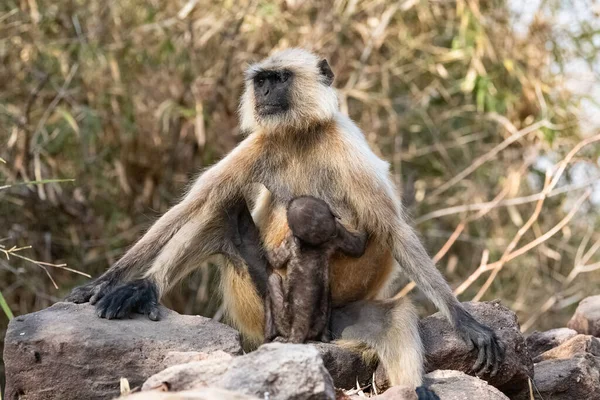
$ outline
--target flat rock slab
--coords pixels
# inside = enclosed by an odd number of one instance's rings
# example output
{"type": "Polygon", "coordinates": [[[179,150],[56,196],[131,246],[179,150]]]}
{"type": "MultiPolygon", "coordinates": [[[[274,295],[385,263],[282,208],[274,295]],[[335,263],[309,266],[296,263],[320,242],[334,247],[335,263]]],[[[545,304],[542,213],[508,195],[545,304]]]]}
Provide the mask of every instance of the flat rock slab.
{"type": "Polygon", "coordinates": [[[242,394],[237,392],[216,388],[204,388],[202,389],[192,390],[173,393],[174,392],[163,392],[157,391],[137,393],[121,397],[118,399],[137,400],[260,400],[256,397],[242,394]]]}
{"type": "Polygon", "coordinates": [[[473,377],[459,371],[443,370],[438,370],[425,375],[424,384],[433,391],[440,397],[440,400],[465,400],[469,399],[484,400],[509,400],[509,398],[500,391],[479,378],[473,377]]]}
{"type": "Polygon", "coordinates": [[[545,361],[535,364],[534,386],[536,390],[535,393],[535,399],[546,400],[587,400],[600,399],[600,358],[594,356],[590,354],[581,354],[569,359],[558,359],[545,361]]]}
{"type": "Polygon", "coordinates": [[[119,395],[119,381],[121,377],[127,378],[132,388],[140,386],[147,377],[161,370],[165,356],[172,351],[198,351],[208,353],[220,350],[232,354],[242,354],[238,332],[227,326],[199,316],[184,316],[162,307],[160,322],[151,321],[141,315],[133,319],[123,320],[111,320],[101,319],[96,316],[94,307],[88,304],[58,303],[47,309],[15,318],[9,325],[5,339],[4,360],[6,372],[6,399],[22,398],[51,400],[90,399],[110,399],[119,395]]]}
{"type": "Polygon", "coordinates": [[[579,304],[574,315],[568,323],[567,326],[581,334],[592,335],[600,338],[600,295],[584,298],[579,304]]]}
{"type": "Polygon", "coordinates": [[[572,338],[578,334],[575,330],[568,328],[558,328],[545,331],[535,331],[526,338],[526,343],[530,356],[534,358],[547,351],[558,346],[572,338]]]}
{"type": "Polygon", "coordinates": [[[320,355],[315,347],[304,345],[271,343],[262,346],[254,352],[228,360],[222,359],[197,361],[170,367],[150,377],[143,385],[142,391],[164,390],[166,388],[173,392],[198,389],[206,387],[214,387],[233,391],[252,396],[273,400],[335,400],[335,392],[332,379],[324,365],[320,355]]]}
{"type": "Polygon", "coordinates": [[[534,362],[539,362],[554,359],[567,359],[579,354],[589,353],[595,356],[600,356],[600,340],[594,336],[588,335],[583,335],[579,334],[568,340],[559,346],[549,350],[534,358],[534,362]]]}
{"type": "MultiPolygon", "coordinates": [[[[528,388],[528,377],[533,375],[533,365],[524,339],[520,331],[520,327],[515,313],[503,306],[497,301],[491,302],[463,303],[464,307],[473,315],[476,320],[493,328],[501,342],[506,346],[505,358],[498,371],[496,376],[491,377],[487,374],[480,377],[511,397],[528,388]]],[[[447,319],[439,312],[421,320],[421,327],[427,362],[425,371],[429,372],[437,369],[462,371],[468,374],[473,374],[471,370],[477,359],[477,352],[470,349],[467,345],[458,335],[447,319]]]]}

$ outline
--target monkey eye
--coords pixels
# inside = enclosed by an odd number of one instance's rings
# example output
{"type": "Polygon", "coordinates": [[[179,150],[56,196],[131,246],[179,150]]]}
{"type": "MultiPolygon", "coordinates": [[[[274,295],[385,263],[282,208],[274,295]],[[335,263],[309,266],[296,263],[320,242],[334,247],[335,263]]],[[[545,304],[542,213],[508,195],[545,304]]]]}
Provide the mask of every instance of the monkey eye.
{"type": "Polygon", "coordinates": [[[280,76],[280,80],[281,82],[285,82],[289,79],[290,75],[290,73],[286,71],[283,71],[280,76]]]}
{"type": "Polygon", "coordinates": [[[265,81],[265,79],[263,78],[259,78],[257,81],[258,86],[261,87],[262,87],[265,81]]]}

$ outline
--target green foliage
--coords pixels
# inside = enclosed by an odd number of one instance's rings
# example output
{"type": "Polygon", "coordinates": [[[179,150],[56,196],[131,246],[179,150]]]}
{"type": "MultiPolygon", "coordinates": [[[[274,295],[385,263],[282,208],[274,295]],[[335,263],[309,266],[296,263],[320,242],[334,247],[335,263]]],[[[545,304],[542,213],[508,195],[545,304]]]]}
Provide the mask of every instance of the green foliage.
{"type": "Polygon", "coordinates": [[[0,292],[0,307],[4,313],[6,317],[10,320],[14,318],[14,316],[3,295],[2,294],[1,290],[0,292]]]}

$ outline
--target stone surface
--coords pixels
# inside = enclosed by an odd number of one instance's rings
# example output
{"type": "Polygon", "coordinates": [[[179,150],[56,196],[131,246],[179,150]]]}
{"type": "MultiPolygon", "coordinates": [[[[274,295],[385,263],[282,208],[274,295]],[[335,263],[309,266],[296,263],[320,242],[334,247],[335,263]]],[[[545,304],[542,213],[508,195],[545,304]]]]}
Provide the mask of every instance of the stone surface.
{"type": "Polygon", "coordinates": [[[468,399],[485,400],[508,400],[508,397],[500,391],[479,378],[470,376],[460,371],[442,370],[437,370],[426,375],[424,381],[424,385],[434,391],[440,398],[440,400],[464,400],[468,399]]]}
{"type": "Polygon", "coordinates": [[[416,392],[414,388],[405,386],[395,386],[390,388],[380,395],[374,396],[373,399],[382,400],[418,400],[416,392]]]}
{"type": "Polygon", "coordinates": [[[375,370],[376,364],[370,366],[365,364],[360,354],[358,353],[331,343],[311,343],[319,352],[326,368],[329,372],[334,382],[335,388],[348,389],[356,388],[357,379],[361,386],[365,385],[369,383],[375,370]]]}
{"type": "Polygon", "coordinates": [[[149,390],[166,386],[171,391],[189,390],[210,386],[226,389],[271,400],[286,399],[300,400],[305,399],[317,400],[324,399],[335,399],[335,392],[332,379],[325,367],[318,351],[314,346],[274,343],[270,343],[262,346],[257,350],[246,355],[228,360],[205,360],[174,366],[150,377],[144,384],[141,390],[149,390]]]}
{"type": "Polygon", "coordinates": [[[539,331],[535,331],[526,338],[526,344],[528,348],[530,356],[534,358],[551,349],[558,346],[577,335],[575,330],[568,328],[558,328],[540,332],[539,331]]]}
{"type": "Polygon", "coordinates": [[[229,353],[225,352],[221,350],[216,351],[207,353],[207,352],[190,351],[188,352],[175,351],[167,353],[163,361],[163,368],[167,368],[172,366],[191,362],[195,361],[212,360],[230,360],[233,356],[229,353]]]}
{"type": "MultiPolygon", "coordinates": [[[[466,309],[474,316],[476,320],[493,328],[501,342],[505,345],[506,351],[505,360],[501,365],[496,376],[490,377],[488,373],[480,377],[511,397],[515,396],[528,388],[528,377],[533,375],[533,365],[523,338],[516,315],[497,301],[492,302],[470,303],[463,303],[466,309]]],[[[427,359],[426,370],[427,372],[437,369],[457,370],[470,374],[477,357],[477,352],[470,349],[467,345],[457,334],[447,319],[440,312],[421,320],[422,335],[427,359]]]]}
{"type": "Polygon", "coordinates": [[[584,298],[579,304],[574,315],[568,323],[567,326],[581,334],[592,335],[600,338],[600,295],[584,298]]]}
{"type": "Polygon", "coordinates": [[[218,388],[203,388],[194,390],[177,392],[149,391],[133,394],[126,396],[119,397],[119,399],[136,400],[258,400],[257,397],[246,395],[240,393],[218,388]]]}
{"type": "Polygon", "coordinates": [[[534,385],[536,389],[535,395],[535,399],[554,400],[600,399],[600,358],[594,356],[590,354],[579,354],[570,359],[560,359],[544,361],[535,365],[534,385]]]}
{"type": "Polygon", "coordinates": [[[47,309],[15,318],[9,325],[5,339],[4,358],[6,373],[6,399],[18,398],[51,400],[88,399],[109,399],[119,395],[119,380],[122,376],[128,379],[132,389],[141,385],[146,378],[162,369],[165,356],[172,351],[196,351],[209,352],[221,350],[235,355],[242,352],[238,333],[230,327],[199,316],[186,316],[161,308],[162,318],[159,322],[151,321],[142,315],[130,320],[106,320],[97,317],[93,306],[86,304],[58,303],[47,309]]]}
{"type": "Polygon", "coordinates": [[[534,362],[539,362],[554,359],[567,359],[572,357],[577,354],[589,353],[595,356],[600,356],[600,340],[594,336],[588,335],[583,335],[579,334],[559,346],[549,350],[534,358],[534,362]]]}

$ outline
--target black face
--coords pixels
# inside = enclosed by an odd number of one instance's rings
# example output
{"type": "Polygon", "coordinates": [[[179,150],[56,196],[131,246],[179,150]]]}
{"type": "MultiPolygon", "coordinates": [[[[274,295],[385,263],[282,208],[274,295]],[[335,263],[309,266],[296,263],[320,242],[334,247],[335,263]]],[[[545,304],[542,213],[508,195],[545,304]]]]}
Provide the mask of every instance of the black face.
{"type": "Polygon", "coordinates": [[[253,81],[255,96],[256,109],[259,115],[264,116],[279,114],[288,110],[290,106],[289,95],[289,91],[293,78],[292,72],[287,70],[279,71],[260,71],[254,76],[253,81]]]}

